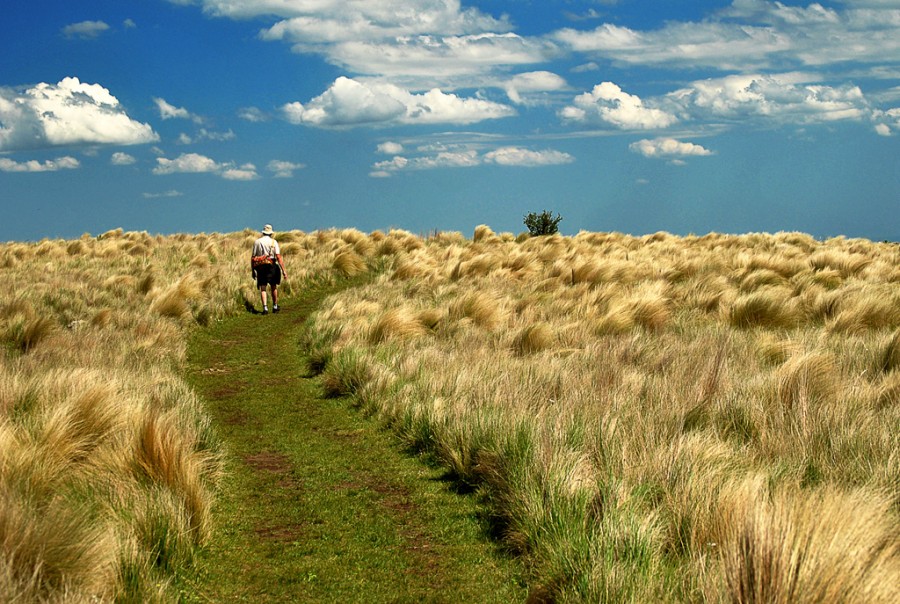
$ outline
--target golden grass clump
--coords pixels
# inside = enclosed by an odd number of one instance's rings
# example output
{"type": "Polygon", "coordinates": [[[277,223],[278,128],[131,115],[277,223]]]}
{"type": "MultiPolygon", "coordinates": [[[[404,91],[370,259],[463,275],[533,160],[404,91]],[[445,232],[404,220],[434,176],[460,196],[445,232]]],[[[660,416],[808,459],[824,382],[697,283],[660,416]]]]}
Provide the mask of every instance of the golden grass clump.
{"type": "Polygon", "coordinates": [[[896,409],[900,408],[900,372],[894,371],[883,378],[877,388],[876,401],[876,406],[881,409],[888,408],[892,408],[896,409]]]}
{"type": "Polygon", "coordinates": [[[877,290],[857,293],[848,300],[841,303],[841,310],[828,326],[831,331],[852,333],[872,329],[893,328],[900,324],[900,295],[886,291],[877,290]]]}
{"type": "Polygon", "coordinates": [[[379,316],[372,325],[367,338],[371,344],[377,344],[390,339],[400,339],[413,337],[425,334],[427,329],[420,319],[419,315],[403,307],[388,310],[379,316]]]}
{"type": "Polygon", "coordinates": [[[898,329],[892,335],[881,347],[878,354],[876,370],[880,372],[887,373],[900,370],[900,329],[898,329]]]}
{"type": "Polygon", "coordinates": [[[542,322],[538,322],[529,325],[522,329],[516,336],[513,341],[513,348],[516,353],[523,356],[537,353],[552,348],[555,340],[555,334],[549,324],[542,322]]]}
{"type": "Polygon", "coordinates": [[[740,296],[733,303],[730,308],[729,319],[732,325],[739,328],[765,327],[770,328],[783,328],[795,326],[800,320],[798,309],[789,296],[788,290],[770,287],[740,296]]]}
{"type": "Polygon", "coordinates": [[[778,369],[776,377],[777,399],[780,403],[784,412],[800,421],[804,427],[810,423],[810,414],[820,413],[825,406],[837,398],[839,383],[836,364],[832,355],[828,353],[814,352],[792,357],[778,369]]]}
{"type": "Polygon", "coordinates": [[[334,269],[346,277],[351,277],[367,271],[366,263],[363,257],[351,249],[347,249],[337,254],[334,260],[333,265],[334,269]]]}
{"type": "Polygon", "coordinates": [[[475,227],[473,238],[474,243],[480,242],[495,236],[494,232],[489,226],[481,224],[475,227]]]}
{"type": "Polygon", "coordinates": [[[722,546],[728,601],[751,603],[801,603],[839,602],[864,604],[888,603],[900,600],[900,545],[894,524],[890,522],[890,500],[876,493],[856,492],[847,493],[830,489],[822,489],[806,497],[788,492],[777,492],[771,500],[750,493],[731,513],[727,536],[722,546]]]}
{"type": "Polygon", "coordinates": [[[200,296],[198,285],[193,279],[191,275],[187,275],[179,280],[164,291],[159,293],[151,305],[150,310],[164,317],[182,319],[191,315],[191,303],[197,300],[200,296]]]}
{"type": "Polygon", "coordinates": [[[456,299],[449,307],[449,317],[454,320],[469,319],[476,325],[488,330],[492,330],[499,326],[505,319],[505,314],[499,299],[495,296],[478,291],[456,299]]]}

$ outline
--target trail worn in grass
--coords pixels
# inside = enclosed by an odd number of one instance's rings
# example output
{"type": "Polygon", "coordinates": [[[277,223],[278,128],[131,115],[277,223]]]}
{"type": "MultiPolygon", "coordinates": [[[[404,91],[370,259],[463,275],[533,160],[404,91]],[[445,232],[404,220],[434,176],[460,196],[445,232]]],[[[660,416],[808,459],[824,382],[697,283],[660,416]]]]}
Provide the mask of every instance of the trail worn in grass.
{"type": "Polygon", "coordinates": [[[317,381],[309,376],[298,343],[305,319],[329,291],[317,288],[284,300],[282,313],[264,316],[247,313],[195,334],[189,348],[188,380],[204,399],[228,450],[227,475],[216,511],[217,527],[212,543],[201,552],[192,576],[182,578],[184,600],[204,602],[523,602],[525,593],[517,563],[502,554],[488,539],[473,496],[456,494],[441,472],[405,454],[376,424],[351,408],[348,400],[323,398],[317,381]]]}

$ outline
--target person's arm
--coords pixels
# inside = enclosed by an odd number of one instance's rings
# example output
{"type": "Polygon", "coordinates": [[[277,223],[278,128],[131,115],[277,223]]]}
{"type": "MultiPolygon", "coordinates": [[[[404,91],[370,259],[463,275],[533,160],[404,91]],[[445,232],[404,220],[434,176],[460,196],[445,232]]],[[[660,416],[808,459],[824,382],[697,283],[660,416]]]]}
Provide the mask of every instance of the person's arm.
{"type": "Polygon", "coordinates": [[[276,253],[276,259],[280,267],[282,272],[282,276],[285,278],[287,277],[286,270],[280,253],[276,253]]]}

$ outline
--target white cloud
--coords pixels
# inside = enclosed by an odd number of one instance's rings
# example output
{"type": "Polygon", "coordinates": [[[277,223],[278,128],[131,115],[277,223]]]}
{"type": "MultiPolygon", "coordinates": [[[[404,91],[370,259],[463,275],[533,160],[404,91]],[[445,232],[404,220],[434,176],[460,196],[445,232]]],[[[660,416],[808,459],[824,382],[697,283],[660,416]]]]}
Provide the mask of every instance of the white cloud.
{"type": "Polygon", "coordinates": [[[239,167],[230,167],[223,170],[221,174],[222,177],[227,180],[239,180],[244,181],[257,179],[258,177],[255,165],[250,162],[239,167]]]}
{"type": "Polygon", "coordinates": [[[96,84],[83,84],[76,77],[64,78],[57,84],[42,83],[24,90],[0,88],[0,151],[82,144],[112,144],[127,145],[154,142],[160,139],[149,125],[130,119],[116,97],[105,88],[96,84]]]}
{"type": "Polygon", "coordinates": [[[591,92],[584,93],[574,98],[573,105],[563,108],[558,114],[566,121],[593,124],[606,123],[622,129],[631,130],[648,130],[665,128],[675,123],[678,119],[672,114],[660,109],[646,106],[640,98],[622,91],[620,87],[611,82],[604,82],[595,86],[591,92]]]}
{"type": "Polygon", "coordinates": [[[489,119],[508,117],[515,114],[513,109],[505,105],[481,99],[463,98],[434,89],[422,94],[414,94],[391,84],[375,82],[365,83],[339,76],[328,90],[305,105],[298,102],[286,104],[283,108],[284,116],[292,123],[323,127],[348,127],[365,125],[406,124],[431,124],[442,123],[467,124],[489,119]]]}
{"type": "Polygon", "coordinates": [[[676,109],[701,119],[712,117],[735,119],[756,118],[779,123],[803,124],[831,122],[843,120],[861,120],[871,115],[872,111],[860,88],[849,84],[835,87],[811,83],[816,79],[813,74],[791,73],[771,75],[753,74],[729,76],[693,82],[687,87],[670,93],[666,99],[676,109]]]}
{"type": "Polygon", "coordinates": [[[507,95],[512,102],[518,104],[530,104],[530,99],[522,98],[522,93],[543,92],[556,91],[565,89],[567,85],[566,81],[560,76],[554,73],[547,71],[537,71],[518,74],[506,82],[504,85],[507,95]]]}
{"type": "Polygon", "coordinates": [[[142,194],[145,199],[166,198],[171,198],[183,196],[183,193],[177,190],[170,190],[165,192],[157,193],[152,193],[146,192],[142,194]]]}
{"type": "Polygon", "coordinates": [[[269,121],[270,117],[268,114],[256,107],[247,107],[239,110],[238,115],[240,118],[247,121],[256,123],[269,121]]]}
{"type": "Polygon", "coordinates": [[[102,21],[85,21],[64,26],[61,32],[68,38],[93,39],[110,29],[109,25],[102,21]]]}
{"type": "Polygon", "coordinates": [[[397,83],[416,90],[448,85],[450,81],[465,76],[493,73],[499,68],[543,62],[559,53],[556,44],[544,38],[527,38],[511,33],[513,27],[506,16],[494,17],[475,8],[463,8],[459,0],[278,0],[197,0],[208,14],[236,19],[273,15],[278,21],[260,32],[261,39],[289,43],[295,52],[320,55],[327,61],[353,74],[390,77],[397,83]]]}
{"type": "Polygon", "coordinates": [[[502,166],[536,167],[565,164],[574,162],[574,157],[566,153],[554,150],[534,151],[514,146],[498,148],[480,155],[477,149],[460,146],[445,147],[441,144],[419,148],[427,154],[416,157],[408,157],[396,155],[390,159],[374,163],[370,177],[386,177],[400,171],[437,169],[444,168],[469,168],[487,164],[502,166]]]}
{"type": "Polygon", "coordinates": [[[279,178],[292,178],[296,170],[304,169],[306,166],[301,163],[296,163],[280,160],[271,160],[267,166],[268,170],[274,173],[274,177],[279,178]]]}
{"type": "Polygon", "coordinates": [[[805,7],[764,0],[734,0],[731,6],[700,22],[668,22],[658,30],[642,31],[607,23],[589,31],[566,28],[553,33],[550,38],[576,51],[590,53],[625,64],[668,65],[689,68],[704,66],[720,69],[753,70],[778,67],[815,66],[848,61],[875,63],[900,61],[900,5],[894,1],[843,2],[849,7],[839,11],[814,2],[805,7]]]}
{"type": "Polygon", "coordinates": [[[309,22],[301,29],[305,36],[314,36],[318,32],[327,32],[334,35],[342,31],[344,36],[358,35],[383,36],[386,29],[393,36],[400,32],[446,31],[455,33],[476,30],[496,30],[508,27],[505,18],[498,20],[473,8],[461,9],[459,0],[406,0],[402,3],[395,0],[169,0],[177,4],[201,4],[208,14],[236,19],[260,16],[273,16],[284,19],[300,18],[309,22]]]}
{"type": "Polygon", "coordinates": [[[457,151],[443,151],[434,155],[411,158],[396,156],[389,160],[378,162],[373,165],[372,175],[383,176],[387,173],[403,170],[424,170],[442,168],[459,168],[474,167],[481,164],[481,160],[476,150],[459,150],[457,151]]]}
{"type": "Polygon", "coordinates": [[[202,155],[194,153],[181,154],[177,159],[170,159],[163,157],[157,158],[157,167],[153,169],[153,174],[162,175],[177,173],[212,173],[219,172],[223,167],[212,159],[202,155]]]}
{"type": "Polygon", "coordinates": [[[874,117],[876,121],[875,129],[876,133],[882,136],[891,136],[895,131],[900,133],[900,108],[895,108],[885,111],[879,111],[875,112],[874,117]]]}
{"type": "Polygon", "coordinates": [[[631,151],[642,155],[649,158],[662,158],[669,159],[696,156],[706,156],[713,155],[712,151],[708,150],[701,146],[696,144],[663,137],[651,140],[645,139],[633,143],[628,147],[631,151]]]}
{"type": "Polygon", "coordinates": [[[485,163],[493,163],[505,166],[513,166],[534,167],[567,164],[572,162],[576,159],[570,154],[554,150],[534,151],[518,147],[504,147],[484,154],[485,163]]]}
{"type": "Polygon", "coordinates": [[[185,108],[175,106],[169,103],[164,99],[156,97],[153,100],[159,110],[160,116],[163,120],[174,119],[189,119],[197,123],[201,123],[204,121],[202,117],[192,113],[185,108]]]}
{"type": "Polygon", "coordinates": [[[377,150],[380,153],[391,155],[397,155],[403,152],[404,148],[402,144],[394,142],[388,141],[378,145],[377,150]]]}
{"type": "Polygon", "coordinates": [[[134,156],[123,152],[117,152],[112,154],[111,159],[111,164],[122,166],[135,164],[137,160],[134,156]]]}
{"type": "Polygon", "coordinates": [[[137,27],[137,26],[136,22],[132,19],[130,18],[126,18],[123,22],[123,26],[127,29],[132,29],[137,27]]]}
{"type": "Polygon", "coordinates": [[[0,171],[7,172],[51,172],[66,169],[75,169],[80,167],[80,162],[72,157],[66,156],[52,160],[48,160],[41,162],[35,160],[31,160],[24,162],[19,162],[6,158],[0,157],[0,171]]]}
{"type": "Polygon", "coordinates": [[[152,170],[155,175],[168,175],[178,173],[206,173],[215,174],[227,180],[252,180],[258,178],[255,165],[248,163],[238,167],[232,162],[220,163],[206,156],[194,153],[185,153],[174,159],[162,157],[157,158],[157,167],[152,170]]]}
{"type": "Polygon", "coordinates": [[[428,87],[427,82],[451,82],[475,75],[489,73],[498,68],[519,65],[527,65],[544,62],[556,53],[556,49],[546,42],[522,37],[512,33],[482,33],[463,36],[426,36],[404,37],[372,41],[348,41],[329,47],[327,53],[331,62],[352,72],[394,78],[402,78],[419,88],[428,87]]]}
{"type": "Polygon", "coordinates": [[[180,144],[186,145],[205,140],[221,141],[227,141],[235,139],[236,137],[235,133],[230,129],[225,132],[217,132],[208,130],[205,128],[200,128],[195,136],[191,136],[186,133],[181,133],[176,141],[180,144]]]}

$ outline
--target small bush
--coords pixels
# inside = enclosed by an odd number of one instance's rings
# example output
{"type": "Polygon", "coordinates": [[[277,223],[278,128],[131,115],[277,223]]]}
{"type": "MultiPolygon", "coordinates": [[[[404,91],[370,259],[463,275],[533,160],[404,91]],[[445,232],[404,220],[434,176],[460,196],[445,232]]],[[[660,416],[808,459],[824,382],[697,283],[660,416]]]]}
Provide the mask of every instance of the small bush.
{"type": "Polygon", "coordinates": [[[524,216],[524,224],[528,228],[530,236],[552,235],[558,233],[558,225],[562,219],[558,213],[554,219],[552,212],[545,210],[539,214],[532,212],[524,216]]]}

